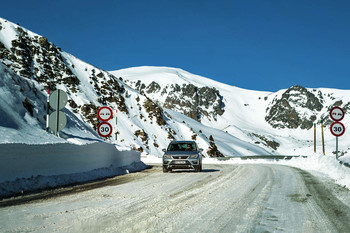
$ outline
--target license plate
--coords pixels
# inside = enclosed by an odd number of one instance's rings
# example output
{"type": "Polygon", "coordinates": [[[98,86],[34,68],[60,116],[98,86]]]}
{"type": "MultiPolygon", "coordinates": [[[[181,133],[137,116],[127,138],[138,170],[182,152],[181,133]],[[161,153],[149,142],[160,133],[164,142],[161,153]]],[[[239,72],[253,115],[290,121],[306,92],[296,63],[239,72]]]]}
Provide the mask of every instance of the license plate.
{"type": "Polygon", "coordinates": [[[186,161],[175,161],[175,164],[186,164],[186,161]]]}

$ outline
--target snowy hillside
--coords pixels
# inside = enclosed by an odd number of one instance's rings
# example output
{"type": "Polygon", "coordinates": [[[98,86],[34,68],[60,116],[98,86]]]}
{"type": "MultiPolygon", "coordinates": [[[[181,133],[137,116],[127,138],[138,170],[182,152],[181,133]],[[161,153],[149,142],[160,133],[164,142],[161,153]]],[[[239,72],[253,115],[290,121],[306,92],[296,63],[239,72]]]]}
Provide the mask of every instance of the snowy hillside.
{"type": "MultiPolygon", "coordinates": [[[[34,144],[67,142],[82,144],[104,140],[95,132],[98,124],[97,113],[98,108],[105,105],[112,107],[118,114],[110,121],[115,133],[107,140],[123,148],[132,148],[139,151],[144,155],[149,154],[159,156],[171,140],[193,139],[203,148],[205,156],[232,156],[274,154],[313,154],[313,124],[317,123],[317,152],[321,153],[321,143],[320,120],[325,122],[326,151],[330,154],[335,150],[335,138],[329,132],[330,121],[328,113],[331,106],[341,106],[348,114],[350,106],[350,91],[320,88],[314,89],[296,86],[274,93],[248,90],[228,85],[175,68],[161,67],[138,67],[109,72],[97,68],[63,51],[45,38],[17,25],[0,18],[0,99],[0,128],[1,134],[0,143],[12,143],[16,142],[34,144]],[[68,119],[67,127],[63,130],[58,138],[46,132],[46,101],[48,88],[51,92],[56,89],[61,89],[67,92],[69,99],[64,111],[68,119]]],[[[348,131],[340,138],[341,154],[346,154],[350,147],[350,140],[343,140],[349,136],[348,131]]],[[[348,125],[350,120],[346,115],[343,124],[348,125]]]]}
{"type": "MultiPolygon", "coordinates": [[[[324,121],[324,134],[326,143],[326,152],[331,155],[335,150],[335,137],[330,133],[329,128],[331,121],[329,117],[329,110],[335,106],[341,106],[348,115],[350,111],[350,91],[322,88],[306,88],[296,85],[287,89],[281,90],[275,93],[247,90],[223,84],[185,71],[180,69],[164,67],[138,67],[109,72],[115,76],[122,77],[125,83],[156,101],[159,105],[182,113],[205,125],[222,131],[242,140],[262,147],[273,154],[313,154],[314,148],[313,143],[314,131],[312,125],[317,124],[317,152],[322,154],[321,131],[321,121],[324,121]],[[209,109],[203,103],[207,99],[212,100],[213,104],[209,109]],[[205,87],[208,92],[201,92],[205,87]],[[205,99],[202,102],[197,100],[205,99]],[[212,107],[221,104],[216,108],[212,107]],[[188,95],[189,91],[192,95],[188,95]]],[[[343,140],[349,136],[347,130],[340,140],[342,144],[341,153],[346,154],[350,147],[348,140],[343,140]]],[[[215,142],[225,144],[236,143],[226,137],[218,137],[215,142]]],[[[347,126],[350,122],[348,116],[342,122],[347,126]]]]}
{"type": "MultiPolygon", "coordinates": [[[[33,144],[70,142],[81,144],[104,140],[95,131],[98,124],[97,111],[100,106],[108,105],[118,113],[111,121],[115,133],[107,140],[121,147],[129,147],[146,154],[161,155],[162,151],[172,139],[195,139],[204,150],[204,156],[270,154],[269,149],[255,144],[220,130],[217,126],[204,125],[176,112],[165,110],[145,94],[124,84],[123,79],[115,76],[110,73],[86,63],[63,51],[45,38],[10,22],[0,18],[0,36],[1,84],[0,88],[2,100],[0,104],[1,121],[0,126],[2,136],[0,143],[12,143],[16,142],[33,144]],[[60,133],[60,139],[46,132],[46,114],[47,110],[46,101],[48,88],[51,92],[56,89],[61,89],[67,92],[69,100],[64,110],[68,119],[67,127],[60,133]],[[226,138],[227,143],[219,138],[226,138]]],[[[207,105],[208,109],[215,113],[216,106],[207,105]]],[[[203,102],[212,101],[208,99],[203,102]]]]}

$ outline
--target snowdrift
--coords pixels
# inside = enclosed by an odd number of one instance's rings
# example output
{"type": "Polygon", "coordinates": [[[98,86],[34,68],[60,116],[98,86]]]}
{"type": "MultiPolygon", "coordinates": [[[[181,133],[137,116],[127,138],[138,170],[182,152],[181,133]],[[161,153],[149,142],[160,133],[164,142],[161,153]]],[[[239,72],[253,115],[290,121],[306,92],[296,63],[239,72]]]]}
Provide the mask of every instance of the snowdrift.
{"type": "Polygon", "coordinates": [[[0,196],[11,196],[23,192],[49,188],[88,181],[127,173],[128,170],[133,171],[144,169],[147,166],[141,162],[139,153],[134,151],[119,151],[114,145],[102,142],[80,145],[66,143],[33,145],[23,144],[0,144],[0,151],[2,151],[0,158],[0,196]]]}

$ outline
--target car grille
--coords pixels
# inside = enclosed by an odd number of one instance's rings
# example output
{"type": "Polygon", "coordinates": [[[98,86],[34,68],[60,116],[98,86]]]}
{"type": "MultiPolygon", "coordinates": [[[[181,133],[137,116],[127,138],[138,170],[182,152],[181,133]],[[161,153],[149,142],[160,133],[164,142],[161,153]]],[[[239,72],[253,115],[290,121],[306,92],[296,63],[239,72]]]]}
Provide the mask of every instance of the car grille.
{"type": "Polygon", "coordinates": [[[188,159],[188,156],[172,156],[174,160],[175,159],[188,159]]]}

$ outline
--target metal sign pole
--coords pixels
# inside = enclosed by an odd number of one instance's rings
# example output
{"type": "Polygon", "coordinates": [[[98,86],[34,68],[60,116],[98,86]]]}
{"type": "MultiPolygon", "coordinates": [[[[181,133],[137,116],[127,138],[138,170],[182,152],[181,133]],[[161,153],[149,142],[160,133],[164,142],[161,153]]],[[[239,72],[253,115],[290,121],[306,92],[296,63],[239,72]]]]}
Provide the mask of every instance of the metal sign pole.
{"type": "Polygon", "coordinates": [[[47,108],[46,123],[46,131],[49,132],[49,117],[50,111],[49,96],[49,92],[50,92],[48,88],[47,95],[47,108]]]}
{"type": "Polygon", "coordinates": [[[336,138],[336,158],[338,161],[338,135],[336,138]]]}
{"type": "Polygon", "coordinates": [[[67,103],[68,97],[66,93],[63,91],[58,89],[52,93],[49,98],[49,103],[52,108],[56,110],[56,111],[49,115],[49,128],[53,131],[56,136],[59,136],[59,131],[60,131],[65,127],[67,123],[67,119],[65,113],[58,111],[62,108],[63,109],[67,103]]]}
{"type": "Polygon", "coordinates": [[[322,141],[323,155],[325,155],[325,148],[324,137],[323,122],[321,122],[321,126],[322,136],[322,141]]]}
{"type": "Polygon", "coordinates": [[[316,124],[314,124],[314,153],[316,153],[316,124]]]}
{"type": "Polygon", "coordinates": [[[56,117],[57,115],[56,122],[56,127],[57,125],[56,132],[56,136],[59,136],[58,132],[59,126],[59,111],[60,107],[59,104],[60,100],[59,102],[60,98],[59,100],[60,96],[60,91],[57,91],[57,113],[56,117]]]}
{"type": "Polygon", "coordinates": [[[117,133],[118,133],[117,129],[118,125],[117,127],[118,123],[118,120],[117,115],[116,113],[116,127],[115,132],[116,130],[115,137],[115,141],[117,141],[117,133]]]}

